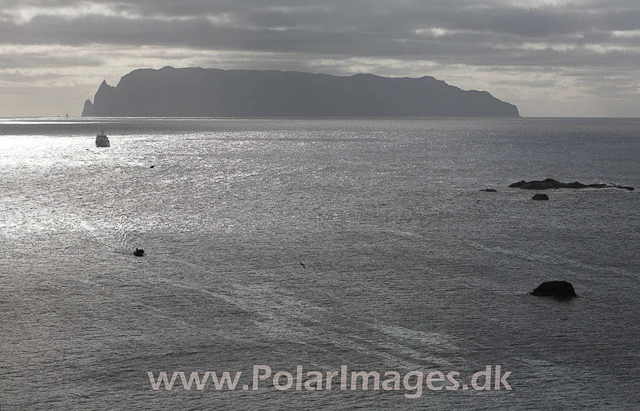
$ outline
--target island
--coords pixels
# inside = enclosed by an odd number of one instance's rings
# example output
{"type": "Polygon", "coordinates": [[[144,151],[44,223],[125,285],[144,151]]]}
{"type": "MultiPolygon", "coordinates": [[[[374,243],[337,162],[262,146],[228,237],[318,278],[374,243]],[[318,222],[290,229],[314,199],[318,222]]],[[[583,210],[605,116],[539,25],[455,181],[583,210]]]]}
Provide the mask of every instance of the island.
{"type": "Polygon", "coordinates": [[[499,100],[486,91],[465,91],[432,77],[410,78],[390,78],[369,74],[358,74],[347,76],[265,70],[232,70],[165,67],[161,69],[138,69],[124,76],[115,87],[103,81],[96,92],[93,102],[86,100],[82,115],[86,117],[120,116],[133,117],[231,117],[235,118],[362,117],[520,117],[516,106],[499,100]]]}

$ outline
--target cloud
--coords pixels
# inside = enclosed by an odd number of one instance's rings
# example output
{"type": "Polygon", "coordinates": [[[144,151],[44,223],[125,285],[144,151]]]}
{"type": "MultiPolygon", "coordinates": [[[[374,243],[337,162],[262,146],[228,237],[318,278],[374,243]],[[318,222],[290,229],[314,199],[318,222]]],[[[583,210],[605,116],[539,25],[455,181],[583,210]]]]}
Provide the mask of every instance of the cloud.
{"type": "Polygon", "coordinates": [[[640,29],[636,30],[615,30],[611,33],[613,37],[627,39],[633,39],[640,38],[640,29]]]}
{"type": "MultiPolygon", "coordinates": [[[[559,85],[572,84],[591,96],[607,95],[595,84],[613,70],[612,89],[632,87],[640,82],[636,67],[640,66],[640,4],[635,0],[545,0],[529,1],[505,0],[400,0],[392,2],[385,0],[184,0],[81,1],[69,0],[1,0],[0,8],[0,69],[34,69],[58,66],[80,74],[83,67],[98,67],[101,76],[110,77],[120,67],[120,76],[136,63],[151,66],[196,64],[222,67],[301,69],[342,74],[360,70],[385,75],[429,75],[440,72],[451,83],[482,73],[482,82],[469,82],[478,86],[496,87],[496,79],[503,79],[510,89],[530,92],[556,90],[559,85]],[[593,79],[592,83],[576,81],[571,76],[578,71],[593,79]],[[41,46],[41,55],[19,52],[41,46]],[[531,82],[528,77],[544,72],[546,78],[531,82]],[[140,56],[128,51],[145,50],[140,56]]],[[[0,82],[19,81],[12,77],[0,71],[0,82]]],[[[86,78],[93,80],[96,74],[85,69],[86,78]]]]}

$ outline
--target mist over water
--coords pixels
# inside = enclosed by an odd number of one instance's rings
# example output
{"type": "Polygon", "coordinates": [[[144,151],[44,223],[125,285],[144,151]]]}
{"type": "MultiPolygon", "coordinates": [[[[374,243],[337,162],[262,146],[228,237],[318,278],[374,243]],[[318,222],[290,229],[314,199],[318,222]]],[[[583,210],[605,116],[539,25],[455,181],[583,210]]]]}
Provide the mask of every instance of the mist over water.
{"type": "Polygon", "coordinates": [[[49,119],[0,119],[0,403],[2,410],[169,409],[307,409],[630,410],[640,402],[640,302],[638,298],[640,232],[638,192],[640,185],[640,120],[592,119],[227,120],[223,119],[49,119]],[[307,370],[336,371],[344,364],[352,371],[459,371],[464,378],[495,363],[510,371],[512,391],[425,391],[420,399],[405,399],[405,391],[279,391],[267,385],[257,391],[152,390],[146,371],[243,371],[242,383],[250,383],[254,363],[294,373],[298,364],[307,370]],[[515,181],[549,178],[570,182],[623,184],[636,187],[636,191],[610,189],[550,190],[548,203],[531,201],[532,191],[506,188],[515,181]],[[542,281],[569,280],[581,298],[563,302],[526,295],[542,281]],[[93,142],[101,126],[109,136],[112,147],[99,150],[93,142]],[[137,246],[147,251],[143,259],[130,255],[137,246]],[[498,193],[479,192],[494,187],[498,193]]]}

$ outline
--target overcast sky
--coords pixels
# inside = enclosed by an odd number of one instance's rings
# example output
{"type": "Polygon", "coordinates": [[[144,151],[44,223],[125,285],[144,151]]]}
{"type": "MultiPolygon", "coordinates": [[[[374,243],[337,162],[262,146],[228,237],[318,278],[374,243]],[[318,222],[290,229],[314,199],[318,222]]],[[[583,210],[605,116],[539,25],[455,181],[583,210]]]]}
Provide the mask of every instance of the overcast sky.
{"type": "Polygon", "coordinates": [[[122,76],[137,68],[185,67],[246,68],[292,70],[345,75],[363,72],[396,77],[433,76],[461,88],[486,90],[501,99],[516,104],[523,116],[640,116],[640,0],[221,0],[136,0],[130,1],[0,0],[0,116],[80,114],[85,99],[92,98],[103,79],[114,86],[122,76]]]}

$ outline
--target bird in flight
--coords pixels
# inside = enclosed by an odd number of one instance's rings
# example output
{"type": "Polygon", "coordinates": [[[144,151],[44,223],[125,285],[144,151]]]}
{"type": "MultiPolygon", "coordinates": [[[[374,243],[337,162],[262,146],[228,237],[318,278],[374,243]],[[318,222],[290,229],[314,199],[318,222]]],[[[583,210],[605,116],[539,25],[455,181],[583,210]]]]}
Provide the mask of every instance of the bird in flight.
{"type": "Polygon", "coordinates": [[[305,263],[304,265],[301,261],[300,264],[303,268],[307,269],[306,268],[305,263]]]}

